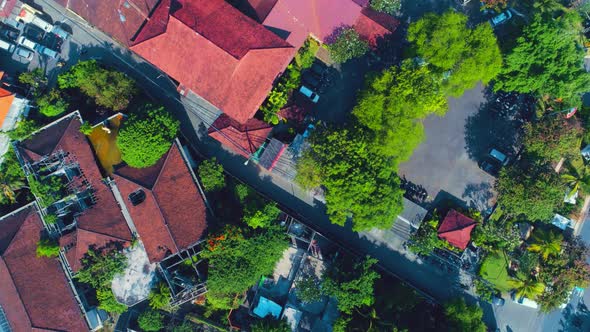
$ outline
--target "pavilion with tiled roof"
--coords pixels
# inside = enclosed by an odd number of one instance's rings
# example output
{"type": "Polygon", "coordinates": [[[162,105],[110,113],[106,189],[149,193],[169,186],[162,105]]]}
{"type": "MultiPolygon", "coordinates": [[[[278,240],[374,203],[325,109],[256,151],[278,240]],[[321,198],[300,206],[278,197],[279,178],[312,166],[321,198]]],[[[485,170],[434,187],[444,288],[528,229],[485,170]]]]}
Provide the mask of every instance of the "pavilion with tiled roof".
{"type": "Polygon", "coordinates": [[[232,119],[223,113],[213,124],[208,130],[209,136],[215,139],[233,151],[247,158],[256,152],[265,141],[272,130],[272,125],[257,119],[253,118],[242,124],[232,119]]]}
{"type": "Polygon", "coordinates": [[[12,331],[88,331],[89,327],[76,300],[74,291],[70,285],[58,258],[43,258],[36,255],[37,244],[43,232],[43,224],[35,203],[31,203],[7,215],[0,218],[0,308],[4,313],[12,331]]]}
{"type": "Polygon", "coordinates": [[[466,249],[471,239],[471,232],[477,224],[476,221],[454,210],[450,210],[438,228],[438,237],[445,240],[454,246],[462,250],[466,249]]]}
{"type": "Polygon", "coordinates": [[[130,215],[139,237],[145,248],[149,259],[151,263],[159,262],[172,254],[176,254],[198,243],[203,239],[207,226],[207,211],[203,193],[188,163],[183,155],[182,149],[176,141],[168,151],[154,166],[138,169],[126,165],[115,169],[113,176],[117,189],[120,193],[120,204],[125,206],[130,215]]]}

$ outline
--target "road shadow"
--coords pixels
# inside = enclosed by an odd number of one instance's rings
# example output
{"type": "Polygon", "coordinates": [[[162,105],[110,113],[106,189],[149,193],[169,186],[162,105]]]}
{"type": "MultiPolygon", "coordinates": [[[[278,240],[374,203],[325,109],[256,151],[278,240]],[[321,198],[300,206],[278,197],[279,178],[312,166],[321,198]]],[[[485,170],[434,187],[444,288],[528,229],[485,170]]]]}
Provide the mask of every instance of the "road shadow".
{"type": "Polygon", "coordinates": [[[524,122],[530,115],[531,110],[530,101],[526,96],[503,92],[493,93],[489,87],[485,92],[486,101],[479,108],[478,112],[468,117],[465,126],[465,134],[466,148],[469,158],[477,162],[481,161],[488,153],[491,148],[495,148],[513,155],[518,149],[520,144],[519,140],[522,133],[522,126],[524,122]]]}
{"type": "Polygon", "coordinates": [[[587,306],[583,302],[579,302],[576,311],[570,304],[562,311],[563,315],[559,323],[560,324],[560,328],[559,332],[577,332],[590,331],[590,312],[587,306]]]}

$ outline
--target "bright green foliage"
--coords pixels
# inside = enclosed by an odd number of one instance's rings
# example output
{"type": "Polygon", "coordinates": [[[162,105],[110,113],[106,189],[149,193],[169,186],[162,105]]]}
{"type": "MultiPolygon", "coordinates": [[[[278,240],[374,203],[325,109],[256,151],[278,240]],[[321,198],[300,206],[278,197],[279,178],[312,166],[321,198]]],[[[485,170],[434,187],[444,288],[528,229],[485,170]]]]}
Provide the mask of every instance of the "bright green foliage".
{"type": "Polygon", "coordinates": [[[260,108],[260,110],[263,114],[265,122],[276,125],[279,121],[278,112],[287,104],[289,96],[293,89],[297,88],[300,84],[301,72],[300,73],[301,68],[290,64],[287,69],[283,74],[280,80],[269,94],[264,104],[260,108]]]}
{"type": "Polygon", "coordinates": [[[251,195],[253,195],[253,191],[246,185],[241,183],[236,185],[235,189],[235,193],[240,203],[244,204],[245,203],[247,198],[251,195]]]}
{"type": "Polygon", "coordinates": [[[472,237],[473,241],[476,245],[489,251],[500,249],[509,252],[513,251],[520,243],[520,235],[517,227],[510,223],[501,223],[500,221],[488,219],[487,221],[475,228],[472,237]]]}
{"type": "Polygon", "coordinates": [[[555,12],[564,11],[566,10],[566,7],[561,4],[558,0],[536,0],[533,5],[533,8],[537,11],[544,14],[551,14],[555,12]]]}
{"type": "Polygon", "coordinates": [[[4,159],[0,165],[0,204],[11,204],[16,203],[17,191],[21,189],[26,185],[24,172],[22,170],[16,156],[14,151],[11,147],[4,156],[4,159]]]}
{"type": "Polygon", "coordinates": [[[310,137],[311,148],[306,150],[302,158],[317,165],[323,184],[327,190],[326,196],[327,212],[333,224],[344,225],[348,217],[352,215],[353,230],[358,231],[370,229],[375,227],[384,229],[390,228],[396,217],[402,210],[402,198],[403,192],[400,188],[399,179],[392,169],[391,160],[373,151],[370,144],[366,141],[367,134],[362,131],[319,129],[310,137]]]}
{"type": "Polygon", "coordinates": [[[144,331],[151,332],[159,331],[164,328],[163,315],[157,311],[153,310],[146,310],[139,315],[138,320],[138,324],[140,328],[144,331]]]}
{"type": "Polygon", "coordinates": [[[479,272],[480,276],[489,282],[494,285],[494,287],[501,291],[509,291],[511,288],[509,281],[510,279],[508,275],[508,259],[505,253],[500,251],[489,253],[482,262],[479,272]]]}
{"type": "Polygon", "coordinates": [[[484,301],[491,302],[494,296],[498,294],[498,291],[487,283],[479,279],[475,279],[474,281],[475,291],[479,298],[484,301]]]}
{"type": "Polygon", "coordinates": [[[510,166],[501,170],[496,186],[498,194],[498,204],[503,210],[507,214],[517,217],[524,217],[530,221],[550,222],[553,216],[555,209],[563,203],[563,197],[564,193],[563,188],[560,184],[559,177],[549,165],[539,165],[531,164],[520,167],[517,165],[510,166]]]}
{"type": "Polygon", "coordinates": [[[354,263],[352,269],[348,269],[342,264],[334,264],[329,271],[327,271],[321,286],[323,293],[336,298],[338,302],[338,309],[342,312],[350,314],[356,309],[373,305],[375,300],[374,287],[375,281],[381,277],[372,267],[377,261],[371,258],[368,258],[363,261],[354,263]]]}
{"type": "Polygon", "coordinates": [[[258,208],[255,206],[246,206],[244,212],[243,221],[251,227],[255,229],[260,227],[261,228],[267,228],[273,225],[280,213],[280,210],[277,206],[275,202],[265,204],[263,208],[258,208]]]}
{"type": "Polygon", "coordinates": [[[60,248],[57,242],[49,239],[43,238],[37,242],[37,244],[36,253],[37,257],[42,257],[53,258],[58,256],[59,254],[60,248]]]}
{"type": "Polygon", "coordinates": [[[448,108],[447,101],[442,91],[440,75],[434,74],[426,66],[416,67],[411,60],[405,60],[400,68],[392,67],[373,77],[367,81],[367,87],[360,95],[353,113],[360,123],[374,132],[375,145],[383,155],[395,157],[395,164],[409,159],[413,151],[424,139],[424,131],[420,120],[430,114],[444,115],[448,108]]]}
{"type": "Polygon", "coordinates": [[[99,249],[90,248],[87,252],[85,256],[81,259],[82,267],[76,275],[75,277],[78,281],[89,284],[96,289],[110,289],[110,285],[115,275],[123,272],[127,265],[127,258],[114,247],[107,246],[107,247],[99,249]]]}
{"type": "Polygon", "coordinates": [[[438,238],[437,229],[439,221],[435,219],[423,222],[417,232],[412,235],[409,242],[408,248],[416,254],[422,255],[426,256],[431,254],[435,248],[444,248],[443,240],[438,238]]]}
{"type": "Polygon", "coordinates": [[[251,331],[254,332],[291,332],[291,328],[289,324],[284,320],[278,320],[271,317],[263,319],[257,321],[251,325],[251,331]]]}
{"type": "Polygon", "coordinates": [[[209,264],[208,279],[208,302],[217,309],[229,309],[240,304],[234,301],[236,295],[244,292],[258,281],[260,277],[271,273],[277,261],[282,257],[283,253],[289,246],[282,229],[269,228],[263,233],[249,236],[245,235],[237,228],[228,227],[220,234],[211,236],[207,242],[207,246],[202,253],[203,258],[207,259],[209,264]]]}
{"type": "Polygon", "coordinates": [[[87,96],[94,99],[97,105],[103,106],[113,110],[118,111],[126,109],[136,91],[135,83],[123,73],[103,68],[94,60],[80,61],[68,71],[59,75],[58,80],[59,87],[63,89],[74,88],[78,88],[87,96]]]}
{"type": "Polygon", "coordinates": [[[488,23],[483,23],[472,29],[467,27],[467,16],[453,11],[449,11],[441,15],[427,14],[419,20],[411,24],[408,30],[408,40],[413,44],[416,54],[434,68],[436,72],[449,74],[444,83],[446,93],[452,96],[461,96],[465,90],[473,88],[480,81],[486,84],[500,72],[502,65],[502,57],[494,34],[488,23]]]}
{"type": "Polygon", "coordinates": [[[43,89],[47,84],[47,78],[42,68],[36,68],[29,72],[25,72],[20,74],[18,78],[19,82],[26,85],[31,89],[33,96],[38,96],[43,89]]]}
{"type": "Polygon", "coordinates": [[[153,289],[152,289],[148,297],[150,307],[154,309],[161,309],[165,308],[169,305],[171,298],[171,293],[169,288],[166,283],[161,282],[153,289]]]}
{"type": "Polygon", "coordinates": [[[53,224],[57,223],[58,219],[58,217],[54,214],[48,214],[43,217],[43,218],[46,224],[53,224]]]}
{"type": "Polygon", "coordinates": [[[300,158],[297,162],[297,173],[295,178],[295,182],[300,186],[305,189],[310,189],[315,188],[320,186],[322,181],[322,177],[320,173],[320,170],[316,162],[313,158],[300,158]]]}
{"type": "Polygon", "coordinates": [[[122,314],[127,310],[127,306],[118,302],[115,297],[110,287],[106,288],[100,288],[96,290],[96,295],[99,302],[99,308],[104,310],[107,312],[114,314],[122,314]]]}
{"type": "Polygon", "coordinates": [[[56,89],[51,89],[48,93],[43,95],[37,100],[37,104],[39,108],[40,113],[47,117],[54,117],[63,113],[66,112],[69,106],[69,103],[65,101],[61,95],[60,91],[56,89]]]}
{"type": "Polygon", "coordinates": [[[533,278],[528,278],[523,280],[517,279],[513,279],[509,280],[509,284],[515,291],[515,298],[519,299],[522,298],[526,298],[534,300],[544,292],[545,286],[543,283],[538,281],[533,278]]]}
{"type": "Polygon", "coordinates": [[[334,323],[333,328],[333,332],[347,332],[348,330],[348,326],[350,322],[350,317],[340,316],[334,323]]]}
{"type": "Polygon", "coordinates": [[[205,191],[217,191],[222,189],[225,185],[225,177],[222,165],[218,163],[215,157],[211,158],[213,159],[206,160],[201,163],[198,167],[198,173],[202,183],[205,191]]]}
{"type": "Polygon", "coordinates": [[[38,180],[31,175],[27,177],[30,191],[34,194],[38,202],[42,207],[46,207],[61,199],[65,193],[66,188],[62,178],[58,176],[51,176],[38,180]]]}
{"type": "Polygon", "coordinates": [[[517,39],[517,45],[506,58],[505,66],[494,87],[496,90],[513,91],[521,93],[530,93],[539,96],[547,95],[556,99],[562,99],[564,103],[564,108],[580,105],[581,101],[580,95],[587,91],[587,87],[590,83],[590,77],[583,68],[582,63],[584,55],[582,48],[577,46],[575,33],[563,18],[557,20],[543,19],[540,15],[536,15],[533,22],[524,29],[523,35],[517,39]]]}
{"type": "Polygon", "coordinates": [[[12,130],[7,132],[7,134],[11,140],[24,140],[34,132],[41,127],[33,120],[22,119],[18,121],[16,127],[12,130]]]}
{"type": "Polygon", "coordinates": [[[354,28],[343,28],[339,33],[335,40],[327,46],[332,60],[338,63],[343,63],[355,58],[361,57],[369,51],[369,44],[361,38],[354,28]]]}
{"type": "Polygon", "coordinates": [[[370,3],[371,8],[377,11],[382,12],[389,14],[394,14],[400,10],[401,8],[401,0],[371,0],[370,3]]]}
{"type": "Polygon", "coordinates": [[[584,195],[590,193],[590,167],[589,167],[581,162],[577,165],[567,160],[564,165],[565,166],[561,173],[561,178],[563,182],[567,185],[570,191],[567,196],[571,198],[580,190],[584,195]]]}
{"type": "Polygon", "coordinates": [[[153,165],[169,150],[172,141],[176,136],[179,129],[179,121],[174,118],[171,114],[165,111],[163,107],[154,107],[148,104],[144,109],[132,114],[128,119],[124,121],[117,137],[117,145],[121,152],[121,157],[129,166],[137,168],[145,168],[153,165]]]}
{"type": "Polygon", "coordinates": [[[79,131],[80,129],[80,132],[87,136],[91,134],[93,130],[93,128],[91,124],[87,121],[84,121],[81,125],[79,131]]]}
{"type": "Polygon", "coordinates": [[[295,56],[295,63],[297,67],[301,69],[305,69],[310,68],[315,60],[315,56],[320,46],[317,41],[311,38],[308,38],[295,56]]]}
{"type": "Polygon", "coordinates": [[[547,161],[555,162],[563,157],[567,158],[578,154],[582,135],[582,130],[573,119],[567,120],[560,117],[546,117],[535,123],[526,123],[524,127],[525,132],[524,139],[524,145],[528,154],[547,161]]]}
{"type": "Polygon", "coordinates": [[[320,284],[316,277],[312,275],[309,275],[302,278],[296,282],[296,292],[297,298],[301,301],[305,303],[312,303],[321,300],[321,293],[320,284]]]}
{"type": "Polygon", "coordinates": [[[483,312],[481,308],[475,305],[468,305],[463,298],[459,298],[450,302],[445,305],[445,314],[449,323],[449,331],[454,332],[464,332],[468,331],[473,332],[486,332],[487,328],[483,321],[483,312]]]}
{"type": "Polygon", "coordinates": [[[551,256],[556,256],[560,254],[561,250],[561,245],[563,241],[563,235],[559,233],[552,231],[545,231],[541,229],[534,231],[532,235],[532,242],[527,248],[529,251],[539,253],[542,258],[546,260],[551,256]]]}

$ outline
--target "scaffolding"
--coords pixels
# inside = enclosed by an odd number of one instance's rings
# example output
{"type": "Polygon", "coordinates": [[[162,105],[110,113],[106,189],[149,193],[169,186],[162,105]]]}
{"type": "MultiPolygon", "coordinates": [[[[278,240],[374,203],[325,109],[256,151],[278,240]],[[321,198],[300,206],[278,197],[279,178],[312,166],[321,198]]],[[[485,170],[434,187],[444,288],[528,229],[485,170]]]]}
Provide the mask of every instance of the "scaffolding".
{"type": "Polygon", "coordinates": [[[192,257],[196,257],[201,253],[200,247],[201,241],[184,250],[181,251],[167,257],[161,262],[158,264],[158,268],[169,286],[171,290],[172,300],[170,304],[174,307],[193,300],[207,292],[206,284],[202,275],[197,266],[204,261],[202,260],[194,261],[192,257]],[[180,274],[176,268],[187,260],[190,260],[191,266],[197,277],[197,282],[194,282],[188,278],[180,274]],[[173,261],[171,265],[166,265],[165,262],[173,261]]]}

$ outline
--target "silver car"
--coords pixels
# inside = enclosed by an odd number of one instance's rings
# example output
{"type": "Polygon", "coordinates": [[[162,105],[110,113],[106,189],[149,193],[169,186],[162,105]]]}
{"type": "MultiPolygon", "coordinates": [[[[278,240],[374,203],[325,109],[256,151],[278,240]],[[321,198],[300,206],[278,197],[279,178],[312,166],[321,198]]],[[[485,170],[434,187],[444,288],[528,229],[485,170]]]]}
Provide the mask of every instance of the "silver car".
{"type": "Polygon", "coordinates": [[[20,57],[30,61],[33,59],[34,53],[33,51],[24,47],[20,46],[17,46],[15,54],[16,54],[20,57]]]}

